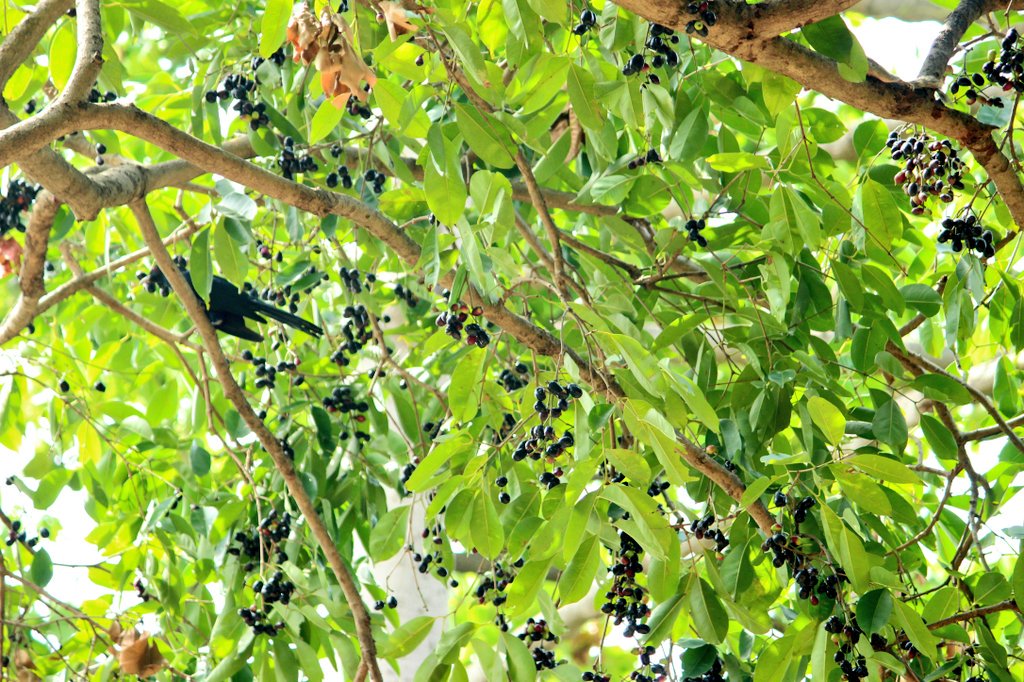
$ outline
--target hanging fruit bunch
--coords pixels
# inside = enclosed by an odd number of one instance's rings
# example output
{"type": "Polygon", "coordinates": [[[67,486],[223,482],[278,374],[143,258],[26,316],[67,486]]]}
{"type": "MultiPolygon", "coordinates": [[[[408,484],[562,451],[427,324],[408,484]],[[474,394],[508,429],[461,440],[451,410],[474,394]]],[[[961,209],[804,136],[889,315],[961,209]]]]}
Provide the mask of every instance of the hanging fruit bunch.
{"type": "Polygon", "coordinates": [[[348,23],[328,7],[323,8],[319,21],[306,4],[300,4],[295,7],[287,28],[286,38],[294,48],[294,61],[307,65],[314,63],[321,76],[321,83],[325,94],[337,108],[346,106],[350,98],[354,97],[363,102],[367,101],[369,90],[376,84],[376,76],[355,51],[352,44],[352,31],[348,23]]]}

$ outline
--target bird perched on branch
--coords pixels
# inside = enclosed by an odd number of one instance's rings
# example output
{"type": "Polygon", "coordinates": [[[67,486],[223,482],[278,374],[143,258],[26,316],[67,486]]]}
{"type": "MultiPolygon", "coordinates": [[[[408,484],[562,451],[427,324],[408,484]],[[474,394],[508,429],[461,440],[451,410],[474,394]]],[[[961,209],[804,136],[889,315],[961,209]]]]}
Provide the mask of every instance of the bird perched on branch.
{"type": "MultiPolygon", "coordinates": [[[[263,335],[246,326],[246,319],[265,324],[269,318],[317,337],[323,334],[322,328],[304,319],[256,298],[255,294],[240,292],[234,284],[219,276],[213,276],[206,313],[213,327],[220,331],[242,339],[259,342],[263,340],[263,335]]],[[[140,280],[151,294],[159,289],[164,296],[168,295],[171,289],[169,281],[157,265],[148,274],[140,273],[140,280]]],[[[196,291],[183,258],[176,257],[175,262],[181,273],[201,302],[201,298],[196,291]]]]}

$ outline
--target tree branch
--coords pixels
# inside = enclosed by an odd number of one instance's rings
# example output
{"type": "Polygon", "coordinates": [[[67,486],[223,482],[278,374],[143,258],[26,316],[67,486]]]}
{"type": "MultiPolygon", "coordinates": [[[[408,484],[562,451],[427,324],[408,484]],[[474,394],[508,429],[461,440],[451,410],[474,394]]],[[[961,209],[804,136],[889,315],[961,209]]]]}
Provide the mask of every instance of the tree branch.
{"type": "Polygon", "coordinates": [[[934,622],[927,625],[928,629],[933,630],[941,628],[947,625],[974,619],[998,612],[1009,610],[1020,612],[1019,608],[1014,600],[1007,600],[983,607],[982,607],[959,613],[949,617],[934,622]]]}
{"type": "Polygon", "coordinates": [[[756,17],[758,33],[762,35],[777,35],[830,18],[856,5],[859,0],[767,0],[751,7],[756,17]]]}
{"type": "Polygon", "coordinates": [[[947,17],[940,32],[934,41],[929,52],[924,61],[915,84],[935,89],[941,88],[947,66],[962,36],[984,11],[986,0],[962,0],[959,4],[947,17]]]}
{"type": "MultiPolygon", "coordinates": [[[[871,77],[860,83],[847,82],[839,73],[835,62],[793,41],[761,32],[752,14],[756,5],[749,6],[730,3],[722,6],[718,21],[704,40],[707,44],[739,59],[753,63],[790,78],[810,89],[878,116],[915,123],[960,142],[970,151],[992,180],[1017,225],[1024,225],[1024,190],[1007,157],[1000,152],[992,136],[993,128],[965,113],[948,107],[935,99],[932,91],[914,88],[903,82],[883,82],[871,77]]],[[[682,12],[679,3],[672,0],[617,0],[618,5],[647,19],[684,32],[688,16],[682,12]]]]}
{"type": "Polygon", "coordinates": [[[146,244],[198,331],[224,393],[271,457],[308,524],[341,587],[354,618],[356,632],[362,651],[362,657],[369,667],[370,677],[375,682],[383,682],[376,658],[376,646],[372,634],[369,614],[361,599],[358,586],[337,549],[336,540],[332,537],[297,475],[293,463],[286,455],[280,441],[255,413],[233,376],[229,363],[220,346],[216,333],[201,303],[178,269],[161,240],[146,203],[141,201],[131,205],[146,244]]]}
{"type": "MultiPolygon", "coordinates": [[[[84,105],[80,127],[107,126],[137,136],[179,156],[191,163],[318,216],[332,213],[350,220],[367,230],[411,266],[421,258],[419,245],[384,215],[349,196],[298,184],[275,175],[221,149],[203,142],[132,105],[84,105]]],[[[613,378],[593,366],[574,349],[566,347],[553,335],[469,287],[468,296],[481,305],[487,318],[538,353],[553,357],[568,354],[579,367],[582,378],[614,403],[620,403],[625,394],[613,378]]],[[[745,489],[738,477],[707,456],[701,448],[680,434],[681,455],[685,461],[713,481],[738,502],[745,489]]],[[[755,501],[748,510],[764,533],[768,533],[775,521],[761,501],[755,501]]],[[[448,286],[452,284],[453,274],[448,272],[441,280],[448,286]]]]}

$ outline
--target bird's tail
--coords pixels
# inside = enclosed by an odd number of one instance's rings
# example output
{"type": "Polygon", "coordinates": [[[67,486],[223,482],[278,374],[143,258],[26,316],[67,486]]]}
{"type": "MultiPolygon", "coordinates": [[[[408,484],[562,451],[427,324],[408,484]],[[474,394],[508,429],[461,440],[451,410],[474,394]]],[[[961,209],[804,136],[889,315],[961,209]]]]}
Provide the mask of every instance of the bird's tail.
{"type": "Polygon", "coordinates": [[[300,330],[312,336],[320,337],[323,333],[323,329],[315,324],[275,306],[261,301],[256,301],[257,305],[257,309],[259,313],[284,324],[300,330]]]}

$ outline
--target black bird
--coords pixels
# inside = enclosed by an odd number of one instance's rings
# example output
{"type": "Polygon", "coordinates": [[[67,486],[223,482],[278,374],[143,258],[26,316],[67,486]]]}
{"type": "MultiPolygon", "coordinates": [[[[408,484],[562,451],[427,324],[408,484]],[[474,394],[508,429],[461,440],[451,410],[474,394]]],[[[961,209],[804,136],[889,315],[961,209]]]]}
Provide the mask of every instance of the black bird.
{"type": "MultiPolygon", "coordinates": [[[[255,294],[239,292],[235,285],[222,277],[214,276],[212,282],[206,313],[213,327],[220,331],[242,339],[258,342],[264,340],[262,335],[246,326],[246,319],[265,324],[269,318],[318,337],[323,334],[322,328],[304,319],[256,298],[255,294]]],[[[164,296],[169,295],[171,285],[157,265],[148,275],[141,275],[142,282],[152,294],[159,288],[164,296]]],[[[184,259],[178,257],[176,263],[183,276],[195,292],[189,272],[185,268],[184,259]]]]}

